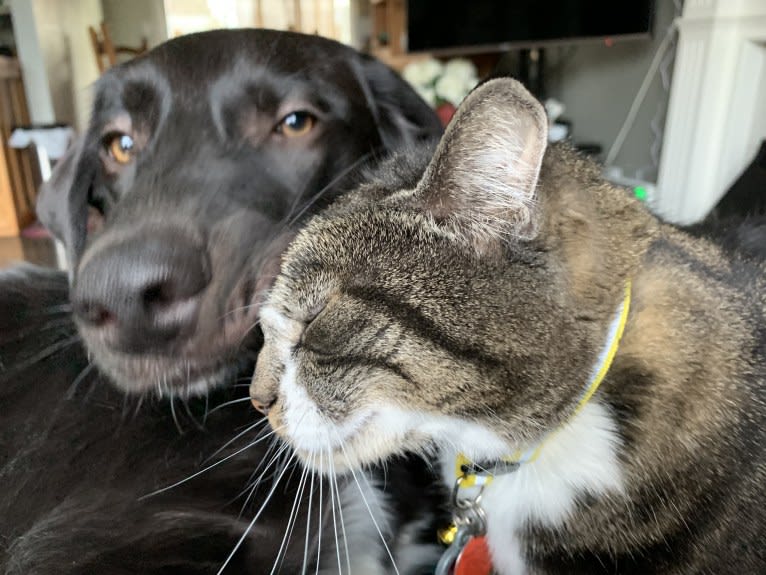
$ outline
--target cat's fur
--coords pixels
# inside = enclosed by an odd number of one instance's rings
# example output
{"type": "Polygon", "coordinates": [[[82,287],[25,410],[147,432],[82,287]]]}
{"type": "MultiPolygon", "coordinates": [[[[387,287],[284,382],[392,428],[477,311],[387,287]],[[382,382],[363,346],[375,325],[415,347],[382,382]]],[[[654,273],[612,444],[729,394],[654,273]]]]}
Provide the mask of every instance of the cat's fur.
{"type": "Polygon", "coordinates": [[[355,468],[407,450],[436,454],[448,487],[454,482],[453,459],[459,450],[475,460],[495,459],[537,443],[555,429],[538,459],[488,485],[483,499],[494,566],[500,574],[597,573],[766,573],[766,513],[764,441],[766,382],[764,271],[760,263],[741,259],[659,221],[635,200],[601,180],[596,166],[564,147],[546,148],[547,124],[541,107],[516,81],[495,78],[476,89],[462,105],[425,171],[413,156],[314,218],[290,246],[262,317],[265,340],[251,388],[253,400],[267,408],[271,424],[310,466],[331,452],[337,470],[355,468]],[[607,376],[585,409],[571,416],[587,385],[628,282],[633,288],[625,332],[607,376]]]}

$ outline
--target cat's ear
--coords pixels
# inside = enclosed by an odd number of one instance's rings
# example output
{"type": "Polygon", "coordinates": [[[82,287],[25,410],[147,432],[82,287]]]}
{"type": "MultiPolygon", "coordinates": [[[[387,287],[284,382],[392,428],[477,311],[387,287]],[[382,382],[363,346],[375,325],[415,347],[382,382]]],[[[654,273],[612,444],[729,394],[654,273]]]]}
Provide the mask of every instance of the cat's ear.
{"type": "Polygon", "coordinates": [[[461,104],[440,143],[431,162],[419,184],[416,193],[437,221],[453,224],[480,243],[495,239],[519,238],[530,239],[536,235],[538,215],[536,209],[535,192],[547,141],[548,122],[543,107],[519,82],[509,78],[497,78],[480,85],[461,104]]]}

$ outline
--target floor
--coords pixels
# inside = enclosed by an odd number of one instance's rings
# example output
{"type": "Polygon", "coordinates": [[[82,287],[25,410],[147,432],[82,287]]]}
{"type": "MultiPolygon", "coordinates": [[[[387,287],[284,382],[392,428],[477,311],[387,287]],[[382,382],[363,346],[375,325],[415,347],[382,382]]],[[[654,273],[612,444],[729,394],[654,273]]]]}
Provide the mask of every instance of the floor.
{"type": "Polygon", "coordinates": [[[5,237],[0,238],[0,268],[5,268],[24,261],[48,267],[57,267],[57,262],[55,246],[51,239],[47,238],[5,237]]]}

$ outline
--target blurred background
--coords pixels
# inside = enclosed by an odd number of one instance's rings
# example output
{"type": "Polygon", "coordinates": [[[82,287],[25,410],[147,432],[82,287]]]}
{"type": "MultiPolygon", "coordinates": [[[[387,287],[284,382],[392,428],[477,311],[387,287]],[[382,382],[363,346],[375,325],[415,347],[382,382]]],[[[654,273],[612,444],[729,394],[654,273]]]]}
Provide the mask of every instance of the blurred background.
{"type": "Polygon", "coordinates": [[[551,139],[567,139],[602,162],[606,177],[629,188],[662,216],[677,223],[692,223],[704,216],[753,160],[766,132],[766,1],[757,0],[635,0],[627,3],[599,0],[187,0],[3,0],[0,9],[0,237],[0,265],[12,259],[52,259],[32,240],[46,234],[35,224],[34,201],[37,187],[73,135],[87,127],[92,83],[109,67],[137,56],[169,38],[213,28],[264,27],[324,35],[375,55],[402,73],[447,122],[455,106],[480,78],[496,70],[521,78],[546,105],[551,123],[551,139]]]}

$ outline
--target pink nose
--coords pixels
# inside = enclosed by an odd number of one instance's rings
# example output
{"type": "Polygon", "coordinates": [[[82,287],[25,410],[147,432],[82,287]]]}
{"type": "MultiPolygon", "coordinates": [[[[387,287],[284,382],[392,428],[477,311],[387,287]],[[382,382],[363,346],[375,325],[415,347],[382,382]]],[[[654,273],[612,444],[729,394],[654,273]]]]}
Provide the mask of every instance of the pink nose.
{"type": "Polygon", "coordinates": [[[255,399],[252,399],[251,401],[254,408],[265,415],[269,414],[268,413],[268,406],[255,399]]]}
{"type": "Polygon", "coordinates": [[[269,410],[271,409],[276,401],[276,396],[272,394],[263,395],[255,394],[251,391],[251,402],[254,408],[265,415],[268,415],[269,410]]]}

